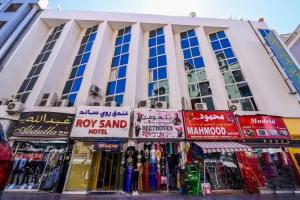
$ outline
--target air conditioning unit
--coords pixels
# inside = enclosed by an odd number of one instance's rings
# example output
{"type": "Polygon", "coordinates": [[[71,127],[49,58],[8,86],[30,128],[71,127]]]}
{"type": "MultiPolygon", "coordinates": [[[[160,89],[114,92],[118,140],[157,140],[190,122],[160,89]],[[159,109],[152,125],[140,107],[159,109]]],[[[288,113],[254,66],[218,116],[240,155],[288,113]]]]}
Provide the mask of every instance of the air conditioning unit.
{"type": "Polygon", "coordinates": [[[151,108],[151,101],[149,100],[140,100],[138,103],[138,108],[151,108]]]}
{"type": "Polygon", "coordinates": [[[89,91],[90,94],[94,96],[101,96],[101,90],[98,86],[94,85],[91,85],[89,91]]]}
{"type": "Polygon", "coordinates": [[[54,104],[55,107],[67,107],[68,105],[68,100],[66,99],[60,99],[62,100],[57,100],[54,104]]]}
{"type": "Polygon", "coordinates": [[[0,101],[0,105],[8,105],[9,103],[9,99],[5,98],[2,98],[0,101]]]}
{"type": "Polygon", "coordinates": [[[187,102],[185,97],[181,97],[181,101],[182,107],[183,110],[187,110],[188,108],[188,102],[187,102]]]}
{"type": "Polygon", "coordinates": [[[88,105],[93,106],[101,106],[101,102],[99,101],[93,101],[88,105]]]}
{"type": "Polygon", "coordinates": [[[207,110],[207,104],[205,103],[197,103],[193,104],[195,105],[195,110],[207,110]]]}
{"type": "Polygon", "coordinates": [[[230,111],[234,112],[234,111],[238,110],[242,111],[242,108],[239,102],[238,101],[236,102],[229,102],[229,105],[228,106],[230,111]]]}
{"type": "Polygon", "coordinates": [[[166,109],[167,107],[167,102],[165,101],[156,101],[155,104],[155,108],[160,109],[166,109]]]}
{"type": "Polygon", "coordinates": [[[53,106],[58,99],[58,97],[57,93],[53,92],[51,93],[47,93],[43,94],[42,99],[39,105],[40,106],[44,106],[49,107],[53,106]]]}
{"type": "Polygon", "coordinates": [[[7,106],[6,112],[9,114],[15,114],[19,113],[23,110],[24,106],[23,108],[23,104],[22,102],[14,101],[12,102],[10,102],[7,106]]]}

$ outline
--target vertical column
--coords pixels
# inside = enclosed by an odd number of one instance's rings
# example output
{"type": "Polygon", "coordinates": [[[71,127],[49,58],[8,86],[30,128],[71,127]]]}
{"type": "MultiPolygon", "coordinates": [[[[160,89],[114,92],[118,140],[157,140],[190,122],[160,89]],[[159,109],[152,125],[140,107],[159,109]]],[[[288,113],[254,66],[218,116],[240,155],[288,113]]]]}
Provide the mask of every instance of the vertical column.
{"type": "Polygon", "coordinates": [[[140,70],[137,68],[141,67],[142,60],[143,38],[143,32],[140,23],[136,23],[131,26],[131,39],[129,51],[129,60],[127,69],[126,82],[126,86],[123,105],[126,106],[135,107],[136,103],[136,97],[137,89],[138,91],[143,83],[137,82],[137,76],[139,76],[138,71],[140,70]]]}
{"type": "Polygon", "coordinates": [[[173,33],[171,24],[167,24],[169,25],[164,26],[165,41],[165,45],[167,60],[167,70],[168,74],[169,90],[169,108],[177,109],[181,109],[182,108],[181,101],[180,80],[179,82],[178,66],[176,58],[176,53],[175,49],[173,33]]]}
{"type": "Polygon", "coordinates": [[[213,96],[213,100],[215,105],[215,109],[218,110],[227,110],[228,108],[227,102],[228,98],[223,79],[219,71],[219,67],[214,56],[214,54],[212,51],[206,35],[204,31],[203,27],[199,27],[195,28],[196,35],[198,36],[201,50],[205,64],[205,70],[207,75],[207,79],[209,80],[213,96]]]}

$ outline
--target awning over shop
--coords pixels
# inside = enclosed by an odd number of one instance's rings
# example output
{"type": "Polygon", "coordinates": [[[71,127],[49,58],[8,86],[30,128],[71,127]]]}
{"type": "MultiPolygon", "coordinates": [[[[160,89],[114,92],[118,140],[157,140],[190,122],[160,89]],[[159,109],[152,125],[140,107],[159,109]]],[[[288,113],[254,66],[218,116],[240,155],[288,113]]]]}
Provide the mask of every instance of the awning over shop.
{"type": "Polygon", "coordinates": [[[204,153],[221,152],[230,152],[247,151],[251,151],[251,147],[241,144],[234,142],[196,142],[197,145],[203,149],[204,153]]]}

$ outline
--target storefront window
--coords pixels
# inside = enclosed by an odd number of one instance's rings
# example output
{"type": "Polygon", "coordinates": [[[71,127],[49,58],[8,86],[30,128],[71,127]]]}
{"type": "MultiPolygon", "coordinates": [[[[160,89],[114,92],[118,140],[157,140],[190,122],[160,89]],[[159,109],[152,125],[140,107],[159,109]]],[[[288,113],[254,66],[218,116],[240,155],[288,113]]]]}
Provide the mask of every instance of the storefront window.
{"type": "Polygon", "coordinates": [[[266,148],[264,149],[255,149],[255,153],[258,157],[260,165],[267,180],[267,188],[275,190],[282,189],[293,189],[295,186],[295,174],[294,174],[291,166],[291,162],[286,153],[280,148],[266,148]]]}
{"type": "Polygon", "coordinates": [[[9,181],[7,185],[7,189],[12,190],[34,190],[51,191],[55,191],[58,183],[62,167],[65,152],[66,144],[65,142],[59,142],[53,143],[49,142],[35,141],[36,142],[30,141],[32,142],[14,142],[13,149],[15,153],[12,174],[9,181]]]}
{"type": "Polygon", "coordinates": [[[91,142],[76,142],[75,146],[73,150],[73,157],[71,163],[71,165],[67,182],[66,189],[68,191],[78,191],[87,190],[88,188],[88,182],[90,173],[92,154],[91,146],[94,144],[91,142]]]}
{"type": "Polygon", "coordinates": [[[227,153],[221,152],[217,152],[215,153],[211,153],[205,154],[204,164],[205,168],[205,180],[211,184],[212,189],[216,190],[235,189],[243,189],[242,186],[242,182],[238,167],[238,166],[234,153],[230,152],[225,152],[227,153]]]}

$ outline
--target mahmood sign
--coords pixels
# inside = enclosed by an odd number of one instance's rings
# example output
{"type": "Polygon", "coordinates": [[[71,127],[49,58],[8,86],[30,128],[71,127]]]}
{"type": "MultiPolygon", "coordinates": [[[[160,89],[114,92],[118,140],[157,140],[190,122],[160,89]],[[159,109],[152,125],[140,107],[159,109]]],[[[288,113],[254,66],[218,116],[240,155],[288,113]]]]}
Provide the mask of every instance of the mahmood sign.
{"type": "Polygon", "coordinates": [[[85,106],[79,106],[77,112],[76,116],[71,135],[71,137],[112,137],[125,138],[129,136],[130,116],[131,108],[127,107],[107,107],[101,106],[97,107],[85,106]]]}
{"type": "Polygon", "coordinates": [[[186,139],[189,140],[234,140],[242,138],[239,133],[237,124],[234,117],[233,113],[228,111],[183,111],[183,115],[185,127],[186,139]]]}
{"type": "Polygon", "coordinates": [[[14,127],[12,135],[19,137],[38,137],[47,138],[56,137],[54,138],[61,137],[67,137],[69,136],[74,118],[73,114],[60,113],[50,112],[22,112],[18,124],[14,127]]]}
{"type": "Polygon", "coordinates": [[[178,139],[184,138],[183,127],[182,113],[178,111],[166,110],[157,110],[138,109],[134,109],[134,130],[133,137],[136,138],[180,138],[178,139]]]}

